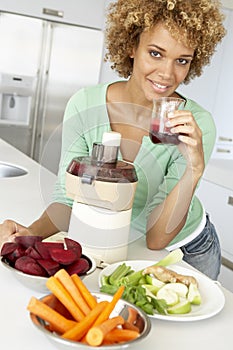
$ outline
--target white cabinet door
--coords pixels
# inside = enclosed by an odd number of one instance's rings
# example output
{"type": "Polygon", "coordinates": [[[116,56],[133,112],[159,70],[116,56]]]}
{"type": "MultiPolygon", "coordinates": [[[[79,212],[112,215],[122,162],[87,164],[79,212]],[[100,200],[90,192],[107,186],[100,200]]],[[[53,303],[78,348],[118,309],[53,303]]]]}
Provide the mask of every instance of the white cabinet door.
{"type": "Polygon", "coordinates": [[[43,18],[47,20],[56,21],[60,22],[73,24],[95,28],[102,29],[104,21],[104,16],[105,0],[70,0],[66,1],[60,0],[38,0],[34,1],[26,0],[22,0],[18,1],[14,0],[0,0],[0,10],[13,13],[16,13],[39,18],[43,18]]]}
{"type": "Polygon", "coordinates": [[[216,122],[217,128],[217,144],[222,144],[227,143],[233,145],[233,117],[232,94],[233,68],[232,62],[233,52],[233,11],[228,10],[227,27],[227,34],[224,40],[224,46],[222,58],[221,70],[218,85],[216,100],[214,108],[214,118],[216,122]]]}
{"type": "Polygon", "coordinates": [[[202,202],[207,212],[209,213],[211,220],[214,224],[216,228],[221,242],[222,252],[222,256],[227,259],[233,262],[233,191],[202,179],[202,182],[198,191],[198,196],[202,202]]]}

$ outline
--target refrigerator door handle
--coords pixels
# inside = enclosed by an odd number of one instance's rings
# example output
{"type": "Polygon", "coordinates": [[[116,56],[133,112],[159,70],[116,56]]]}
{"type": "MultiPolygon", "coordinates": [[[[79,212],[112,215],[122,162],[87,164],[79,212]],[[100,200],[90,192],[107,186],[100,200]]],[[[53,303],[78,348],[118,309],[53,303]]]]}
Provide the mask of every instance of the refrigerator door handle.
{"type": "Polygon", "coordinates": [[[57,10],[53,9],[43,8],[43,14],[44,14],[57,17],[62,18],[64,17],[64,12],[62,11],[57,10]]]}

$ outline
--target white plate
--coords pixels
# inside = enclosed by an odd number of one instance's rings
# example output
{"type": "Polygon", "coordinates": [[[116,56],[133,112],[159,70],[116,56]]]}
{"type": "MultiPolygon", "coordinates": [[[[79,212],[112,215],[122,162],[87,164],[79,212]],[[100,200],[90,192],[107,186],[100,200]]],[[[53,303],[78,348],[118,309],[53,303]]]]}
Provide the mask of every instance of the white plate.
{"type": "MultiPolygon", "coordinates": [[[[148,315],[151,317],[163,320],[178,321],[194,321],[201,320],[212,317],[217,314],[223,309],[225,302],[225,298],[223,293],[216,282],[210,279],[204,275],[194,270],[174,265],[167,267],[181,274],[193,276],[197,279],[202,299],[201,305],[192,305],[192,310],[189,314],[171,315],[163,315],[156,313],[153,315],[148,315]]],[[[103,275],[109,275],[116,269],[118,265],[124,263],[131,268],[136,271],[140,270],[157,262],[154,261],[143,260],[129,260],[115,263],[108,266],[101,271],[99,275],[99,286],[101,286],[101,279],[103,275]]]]}

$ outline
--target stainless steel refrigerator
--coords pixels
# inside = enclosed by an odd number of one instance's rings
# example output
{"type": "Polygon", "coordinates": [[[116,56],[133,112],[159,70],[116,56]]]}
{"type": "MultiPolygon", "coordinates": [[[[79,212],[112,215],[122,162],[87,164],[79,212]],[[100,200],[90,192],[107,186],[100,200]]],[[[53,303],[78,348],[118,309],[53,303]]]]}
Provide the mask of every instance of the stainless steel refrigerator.
{"type": "Polygon", "coordinates": [[[72,1],[39,1],[35,2],[25,1],[0,0],[0,41],[1,45],[0,66],[0,137],[13,145],[55,173],[57,172],[60,154],[61,138],[61,124],[66,103],[73,93],[81,87],[98,83],[100,75],[103,53],[103,34],[102,27],[104,19],[104,0],[96,2],[92,0],[72,1]]]}

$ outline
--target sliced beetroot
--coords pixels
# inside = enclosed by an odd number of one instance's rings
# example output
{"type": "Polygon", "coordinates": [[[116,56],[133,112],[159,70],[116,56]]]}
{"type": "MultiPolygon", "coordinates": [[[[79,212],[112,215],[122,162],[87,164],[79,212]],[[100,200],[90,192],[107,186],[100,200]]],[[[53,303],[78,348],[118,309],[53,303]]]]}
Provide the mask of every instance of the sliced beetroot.
{"type": "Polygon", "coordinates": [[[1,249],[1,256],[5,256],[11,253],[18,247],[17,243],[13,242],[7,242],[5,243],[4,243],[1,249]]]}
{"type": "Polygon", "coordinates": [[[4,257],[6,258],[8,262],[12,264],[13,263],[19,258],[25,255],[25,250],[22,246],[18,245],[17,246],[12,253],[9,254],[4,257]]]}
{"type": "Polygon", "coordinates": [[[60,264],[53,260],[38,259],[37,261],[39,265],[41,265],[43,269],[47,272],[48,276],[51,276],[55,274],[60,268],[60,264]]]}
{"type": "Polygon", "coordinates": [[[65,244],[67,249],[74,249],[76,251],[78,259],[79,258],[80,258],[82,254],[82,247],[79,242],[73,240],[67,237],[64,238],[65,244]]]}
{"type": "Polygon", "coordinates": [[[86,273],[90,268],[90,264],[89,264],[88,260],[83,257],[81,258],[80,258],[75,262],[66,267],[66,270],[70,275],[75,274],[82,275],[86,273]]]}
{"type": "Polygon", "coordinates": [[[36,242],[42,241],[42,237],[40,236],[18,236],[16,237],[15,238],[15,243],[17,243],[21,245],[26,248],[31,247],[29,246],[34,246],[36,242]]]}
{"type": "Polygon", "coordinates": [[[25,251],[25,255],[31,257],[36,260],[40,259],[42,258],[38,251],[33,247],[29,246],[31,247],[28,247],[25,251]]]}
{"type": "Polygon", "coordinates": [[[39,253],[43,259],[48,260],[52,257],[51,256],[50,252],[51,250],[56,248],[57,249],[64,249],[64,246],[62,242],[36,242],[35,244],[35,248],[39,253]]]}
{"type": "Polygon", "coordinates": [[[60,264],[65,265],[69,265],[73,263],[78,259],[77,254],[75,250],[71,249],[63,249],[55,248],[50,250],[50,254],[52,259],[60,264]]]}
{"type": "Polygon", "coordinates": [[[46,277],[47,275],[46,271],[38,264],[36,260],[30,257],[26,256],[21,256],[23,257],[18,258],[15,263],[15,267],[16,269],[28,274],[33,275],[46,277]]]}

